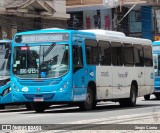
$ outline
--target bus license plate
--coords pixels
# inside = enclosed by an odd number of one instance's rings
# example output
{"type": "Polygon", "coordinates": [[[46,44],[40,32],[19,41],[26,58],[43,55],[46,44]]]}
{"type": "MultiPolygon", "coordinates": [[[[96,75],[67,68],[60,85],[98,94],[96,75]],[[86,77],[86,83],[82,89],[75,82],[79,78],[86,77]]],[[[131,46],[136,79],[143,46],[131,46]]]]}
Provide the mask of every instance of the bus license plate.
{"type": "Polygon", "coordinates": [[[40,102],[44,101],[43,97],[34,97],[34,102],[40,102]]]}

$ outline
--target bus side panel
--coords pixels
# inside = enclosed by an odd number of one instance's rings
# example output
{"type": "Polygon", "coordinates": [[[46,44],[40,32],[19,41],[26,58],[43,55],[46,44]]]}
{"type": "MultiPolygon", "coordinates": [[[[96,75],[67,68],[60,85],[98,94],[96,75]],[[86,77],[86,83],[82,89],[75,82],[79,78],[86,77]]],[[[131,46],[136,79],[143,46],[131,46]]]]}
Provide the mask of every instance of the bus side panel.
{"type": "Polygon", "coordinates": [[[96,76],[97,92],[97,100],[104,99],[111,99],[113,98],[112,83],[112,67],[110,66],[97,66],[96,69],[96,76]]]}
{"type": "MultiPolygon", "coordinates": [[[[132,77],[131,70],[127,70],[127,68],[126,68],[122,66],[113,66],[112,69],[113,79],[112,83],[113,81],[113,97],[114,99],[119,98],[128,98],[130,95],[130,86],[131,84],[130,77],[132,77]]],[[[128,68],[128,69],[132,69],[133,68],[128,68]]]]}
{"type": "Polygon", "coordinates": [[[160,93],[160,77],[156,77],[154,80],[154,90],[155,88],[154,92],[159,93],[160,93]]]}
{"type": "Polygon", "coordinates": [[[145,75],[144,74],[144,67],[135,67],[134,71],[135,70],[134,72],[136,73],[136,79],[135,79],[137,83],[138,87],[138,97],[143,96],[143,91],[145,88],[144,84],[145,86],[144,79],[145,75]]]}

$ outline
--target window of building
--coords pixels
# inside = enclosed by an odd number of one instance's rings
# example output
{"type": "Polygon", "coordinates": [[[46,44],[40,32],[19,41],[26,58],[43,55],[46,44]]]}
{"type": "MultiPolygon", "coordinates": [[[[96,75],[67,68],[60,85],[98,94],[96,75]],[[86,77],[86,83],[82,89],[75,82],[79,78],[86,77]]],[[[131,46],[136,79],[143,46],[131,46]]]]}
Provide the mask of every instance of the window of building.
{"type": "Polygon", "coordinates": [[[142,45],[138,44],[135,44],[133,45],[134,49],[134,60],[135,66],[144,66],[144,59],[143,52],[142,45]]]}
{"type": "Polygon", "coordinates": [[[111,65],[111,56],[110,43],[106,41],[100,41],[98,42],[99,52],[99,59],[100,65],[111,65]]]}
{"type": "Polygon", "coordinates": [[[139,11],[131,11],[129,15],[129,20],[130,28],[130,32],[133,33],[142,32],[142,27],[141,16],[141,12],[139,11]]]}
{"type": "Polygon", "coordinates": [[[121,43],[117,42],[111,42],[111,46],[112,56],[112,64],[115,66],[122,66],[123,64],[123,51],[121,43]]]}
{"type": "Polygon", "coordinates": [[[132,44],[126,43],[124,45],[124,65],[127,66],[133,66],[134,64],[134,55],[133,57],[134,53],[133,55],[133,49],[132,44]]]}
{"type": "Polygon", "coordinates": [[[145,45],[143,46],[144,54],[144,62],[145,66],[150,67],[148,66],[153,66],[153,61],[152,54],[152,50],[151,46],[147,46],[145,45]]]}
{"type": "Polygon", "coordinates": [[[95,40],[87,39],[85,40],[86,48],[86,57],[87,59],[86,60],[88,65],[98,65],[98,52],[97,41],[95,40]]]}

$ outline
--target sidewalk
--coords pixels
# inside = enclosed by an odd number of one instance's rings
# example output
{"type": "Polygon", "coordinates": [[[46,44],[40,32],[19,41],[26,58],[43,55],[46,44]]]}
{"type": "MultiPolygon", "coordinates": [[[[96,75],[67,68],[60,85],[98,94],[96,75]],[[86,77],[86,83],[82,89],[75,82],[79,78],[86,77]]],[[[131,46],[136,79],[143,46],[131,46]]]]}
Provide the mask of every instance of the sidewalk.
{"type": "MultiPolygon", "coordinates": [[[[110,117],[99,119],[84,120],[73,122],[66,123],[62,123],[55,125],[42,125],[42,131],[12,131],[11,133],[35,133],[78,133],[160,133],[160,111],[156,112],[154,109],[152,112],[148,113],[137,114],[131,115],[127,115],[112,117],[110,117]],[[154,125],[149,125],[149,124],[153,124],[154,125]],[[148,130],[148,129],[152,129],[153,130],[148,130]]],[[[157,107],[158,111],[160,108],[158,107],[157,107]]]]}
{"type": "MultiPolygon", "coordinates": [[[[63,124],[67,124],[65,125],[68,126],[68,124],[70,124],[70,126],[69,130],[54,130],[48,131],[46,132],[49,133],[62,133],[60,132],[67,133],[104,133],[108,132],[106,133],[160,133],[160,112],[153,112],[149,113],[141,114],[130,115],[126,115],[115,117],[106,118],[102,119],[97,119],[82,121],[75,122],[71,123],[62,123],[63,124]],[[93,126],[91,127],[93,129],[89,130],[91,128],[89,127],[87,126],[93,126]],[[107,129],[107,127],[111,128],[112,130],[107,129]],[[83,129],[81,130],[74,130],[76,129],[83,129]],[[128,130],[123,130],[123,127],[124,128],[128,130]],[[122,130],[118,130],[120,127],[122,130]],[[130,126],[131,128],[133,130],[130,130],[130,126]],[[153,124],[154,125],[149,125],[149,124],[153,124]],[[152,129],[153,130],[148,130],[148,129],[152,129]],[[91,124],[95,124],[94,126],[91,124]],[[158,126],[155,124],[159,124],[158,126]],[[72,125],[73,123],[73,127],[72,125]],[[84,129],[88,129],[86,130],[84,129]],[[114,128],[116,129],[113,129],[114,128]]],[[[64,125],[63,125],[62,129],[64,128],[65,129],[64,125]]],[[[45,132],[42,133],[45,133],[46,131],[45,132]]]]}

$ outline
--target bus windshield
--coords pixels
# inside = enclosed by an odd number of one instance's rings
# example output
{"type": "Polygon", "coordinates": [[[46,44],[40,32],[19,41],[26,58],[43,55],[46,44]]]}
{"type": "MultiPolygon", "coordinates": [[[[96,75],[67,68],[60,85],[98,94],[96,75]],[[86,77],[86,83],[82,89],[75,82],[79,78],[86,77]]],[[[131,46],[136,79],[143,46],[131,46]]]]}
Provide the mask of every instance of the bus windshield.
{"type": "Polygon", "coordinates": [[[54,44],[50,45],[26,46],[16,46],[14,49],[13,71],[13,72],[17,77],[22,78],[32,79],[37,78],[57,78],[62,76],[68,72],[69,66],[69,46],[66,44],[54,44]]]}
{"type": "Polygon", "coordinates": [[[160,76],[160,53],[158,54],[153,54],[154,62],[154,68],[155,76],[160,76]]]}
{"type": "Polygon", "coordinates": [[[154,68],[155,76],[160,76],[160,46],[158,45],[154,45],[153,48],[153,54],[154,64],[154,68]]]}
{"type": "Polygon", "coordinates": [[[9,45],[11,44],[7,43],[0,43],[0,79],[4,79],[9,78],[10,74],[9,68],[10,64],[10,46],[9,45]]]}

